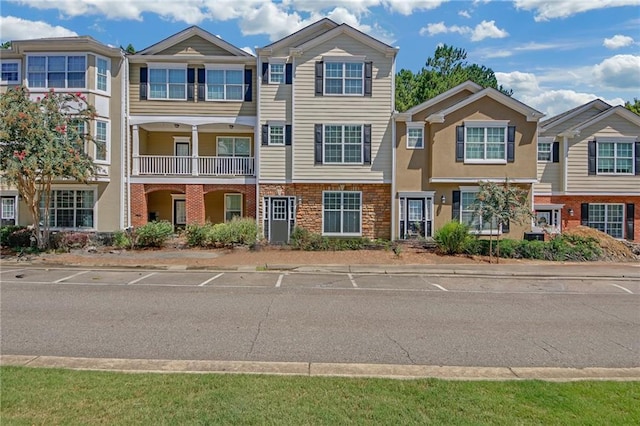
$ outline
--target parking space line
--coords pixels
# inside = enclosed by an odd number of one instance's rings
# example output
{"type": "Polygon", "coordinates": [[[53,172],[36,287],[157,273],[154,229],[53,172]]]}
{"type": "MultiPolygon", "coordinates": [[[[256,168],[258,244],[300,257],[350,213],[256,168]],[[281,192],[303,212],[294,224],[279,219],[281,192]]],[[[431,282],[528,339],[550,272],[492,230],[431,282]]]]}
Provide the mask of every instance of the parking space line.
{"type": "Polygon", "coordinates": [[[355,279],[354,279],[352,274],[350,273],[347,274],[352,284],[352,285],[354,288],[358,288],[358,285],[356,284],[355,279]]]}
{"type": "Polygon", "coordinates": [[[9,270],[6,270],[0,271],[0,274],[5,273],[18,272],[23,270],[25,269],[13,269],[9,270]]]}
{"type": "Polygon", "coordinates": [[[87,270],[84,270],[86,271],[81,271],[79,272],[63,278],[53,281],[53,283],[61,283],[67,280],[87,273],[91,271],[87,270]]]}
{"type": "Polygon", "coordinates": [[[144,279],[156,274],[156,272],[151,272],[153,273],[150,273],[141,277],[131,281],[127,283],[127,285],[131,285],[141,281],[144,280],[144,279]]]}
{"type": "Polygon", "coordinates": [[[223,275],[224,275],[224,273],[220,273],[206,280],[200,284],[198,285],[201,287],[202,287],[220,277],[223,275]]]}
{"type": "Polygon", "coordinates": [[[610,285],[621,289],[626,292],[630,294],[635,294],[632,291],[622,286],[615,284],[608,284],[610,285]]]}
{"type": "Polygon", "coordinates": [[[277,281],[275,285],[276,288],[280,288],[281,286],[282,281],[284,277],[284,274],[280,274],[277,281]]]}
{"type": "Polygon", "coordinates": [[[430,283],[429,284],[443,291],[447,292],[450,290],[448,290],[442,286],[438,284],[430,283]]]}

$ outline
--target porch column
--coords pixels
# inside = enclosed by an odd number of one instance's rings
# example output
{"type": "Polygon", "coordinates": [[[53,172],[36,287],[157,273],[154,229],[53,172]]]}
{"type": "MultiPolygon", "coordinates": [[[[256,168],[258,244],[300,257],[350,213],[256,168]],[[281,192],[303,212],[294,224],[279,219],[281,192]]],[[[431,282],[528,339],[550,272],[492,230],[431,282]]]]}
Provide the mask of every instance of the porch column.
{"type": "Polygon", "coordinates": [[[204,185],[191,184],[187,184],[185,189],[186,209],[186,218],[187,224],[204,224],[205,220],[204,185]]]}
{"type": "Polygon", "coordinates": [[[140,169],[139,148],[139,125],[132,125],[133,143],[132,153],[133,161],[133,167],[132,174],[138,177],[140,169]]]}
{"type": "Polygon", "coordinates": [[[198,158],[199,156],[198,133],[196,125],[192,125],[192,175],[196,176],[199,175],[199,169],[198,171],[199,162],[198,158]]]}

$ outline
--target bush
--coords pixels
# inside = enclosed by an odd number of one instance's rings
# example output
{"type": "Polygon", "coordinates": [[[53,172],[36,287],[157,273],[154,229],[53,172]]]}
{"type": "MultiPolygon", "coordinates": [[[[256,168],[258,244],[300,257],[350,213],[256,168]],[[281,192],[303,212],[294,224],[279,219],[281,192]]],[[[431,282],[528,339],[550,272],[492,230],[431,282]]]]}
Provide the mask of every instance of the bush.
{"type": "Polygon", "coordinates": [[[391,245],[389,241],[379,240],[371,241],[370,239],[361,237],[346,238],[342,237],[328,237],[313,233],[303,228],[295,227],[290,239],[290,245],[294,250],[315,251],[342,251],[351,250],[374,249],[389,249],[391,245]]]}
{"type": "Polygon", "coordinates": [[[135,245],[138,247],[161,247],[170,237],[173,233],[173,225],[167,221],[152,221],[135,229],[134,233],[135,235],[135,245]]]}
{"type": "Polygon", "coordinates": [[[451,221],[435,232],[434,239],[440,252],[444,254],[459,254],[465,252],[469,247],[473,238],[469,233],[469,227],[466,225],[456,221],[451,221]]]}
{"type": "MultiPolygon", "coordinates": [[[[563,234],[556,236],[547,242],[539,241],[515,240],[507,239],[501,240],[496,244],[494,242],[494,255],[496,251],[496,245],[500,246],[500,257],[507,258],[519,258],[543,260],[558,261],[589,261],[598,260],[602,254],[602,250],[594,238],[563,234]]],[[[472,254],[489,255],[489,240],[478,240],[475,244],[475,250],[472,254]]]]}
{"type": "Polygon", "coordinates": [[[207,223],[204,225],[192,224],[187,226],[185,230],[185,235],[187,240],[187,244],[192,247],[201,247],[206,245],[207,234],[209,233],[213,225],[211,223],[207,223]]]}
{"type": "Polygon", "coordinates": [[[52,247],[56,249],[61,250],[68,252],[72,249],[83,248],[90,244],[90,238],[89,234],[81,232],[71,232],[58,232],[51,235],[52,247]]]}
{"type": "MultiPolygon", "coordinates": [[[[0,229],[0,245],[10,247],[28,247],[30,244],[30,238],[28,239],[28,243],[25,245],[16,245],[16,243],[19,243],[26,228],[21,226],[2,226],[0,229]],[[22,231],[16,237],[11,235],[19,231],[22,231]]],[[[30,237],[30,234],[27,236],[30,237]]]]}
{"type": "Polygon", "coordinates": [[[113,234],[113,238],[112,242],[115,247],[123,249],[128,249],[133,248],[133,240],[131,234],[126,232],[127,231],[119,230],[113,234]]]}
{"type": "Polygon", "coordinates": [[[230,222],[214,224],[208,223],[204,225],[189,225],[185,230],[188,246],[212,247],[231,247],[239,245],[250,245],[255,243],[257,237],[258,231],[255,219],[249,218],[234,218],[230,222]]]}

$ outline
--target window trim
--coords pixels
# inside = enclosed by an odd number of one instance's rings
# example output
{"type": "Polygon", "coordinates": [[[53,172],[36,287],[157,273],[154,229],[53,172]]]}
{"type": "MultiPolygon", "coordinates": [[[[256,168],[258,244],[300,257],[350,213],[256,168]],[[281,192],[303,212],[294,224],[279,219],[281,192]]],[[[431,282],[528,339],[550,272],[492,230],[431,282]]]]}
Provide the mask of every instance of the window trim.
{"type": "MultiPolygon", "coordinates": [[[[59,191],[72,191],[76,192],[81,191],[89,191],[93,192],[93,200],[94,202],[92,210],[93,210],[93,226],[89,228],[81,227],[64,227],[50,226],[50,230],[71,230],[94,231],[97,229],[98,213],[98,188],[95,186],[91,186],[90,188],[77,186],[73,186],[65,187],[55,187],[51,189],[52,200],[55,200],[54,192],[59,191]]],[[[76,207],[74,206],[74,212],[76,211],[76,207]]],[[[75,195],[74,197],[74,203],[75,205],[75,195]]],[[[75,218],[75,212],[74,214],[74,220],[75,218]]]]}
{"type": "Polygon", "coordinates": [[[323,133],[322,144],[323,148],[322,157],[322,165],[364,165],[364,124],[352,123],[341,124],[333,123],[323,124],[323,133]],[[360,139],[360,162],[344,162],[344,148],[345,143],[344,140],[345,136],[344,131],[345,126],[359,126],[361,130],[360,139]],[[341,135],[341,152],[342,162],[327,162],[326,157],[327,149],[326,151],[327,143],[326,128],[329,126],[340,126],[342,130],[341,135]]]}
{"type": "Polygon", "coordinates": [[[268,138],[267,145],[270,146],[285,146],[286,144],[286,126],[285,124],[277,123],[269,123],[268,126],[268,138]],[[272,142],[272,136],[271,132],[273,128],[278,128],[282,129],[282,143],[276,143],[272,142]]]}
{"type": "MultiPolygon", "coordinates": [[[[323,96],[337,96],[360,97],[365,97],[365,62],[359,58],[352,58],[338,59],[334,57],[332,58],[325,58],[323,62],[323,96]],[[360,79],[361,83],[361,93],[345,93],[346,85],[345,83],[347,79],[346,74],[346,64],[353,64],[355,63],[361,65],[361,75],[360,79]],[[327,64],[342,64],[342,93],[327,93],[327,80],[336,80],[339,78],[327,78],[327,64]]],[[[355,78],[348,78],[351,80],[355,80],[355,78]]]]}
{"type": "Polygon", "coordinates": [[[277,61],[272,59],[269,63],[268,75],[269,79],[268,84],[286,84],[286,63],[283,61],[277,61]],[[282,76],[282,81],[276,81],[272,79],[273,74],[282,76]],[[282,71],[275,73],[272,68],[275,65],[282,67],[282,71]]]}
{"type": "Polygon", "coordinates": [[[20,59],[2,59],[0,62],[0,85],[17,85],[21,84],[22,78],[21,67],[22,69],[22,64],[20,59]],[[17,64],[17,80],[13,81],[14,80],[6,80],[2,79],[1,72],[1,66],[5,64],[17,64]]]}
{"type": "MultiPolygon", "coordinates": [[[[596,205],[601,206],[599,205],[605,206],[604,213],[604,222],[603,220],[605,230],[601,232],[603,232],[615,239],[619,240],[623,240],[625,238],[626,228],[625,230],[626,218],[626,203],[603,203],[598,202],[594,203],[588,203],[589,208],[596,205]],[[622,236],[620,237],[615,237],[608,232],[608,227],[609,221],[607,221],[608,213],[608,206],[621,206],[622,208],[621,224],[622,236]]],[[[588,228],[597,229],[590,225],[593,221],[591,217],[590,210],[587,220],[587,224],[588,228]]]]}
{"type": "Polygon", "coordinates": [[[160,101],[186,101],[187,99],[188,84],[187,77],[187,64],[157,63],[149,63],[147,66],[147,100],[160,101]],[[181,83],[169,83],[169,70],[177,70],[183,70],[184,74],[184,98],[173,98],[169,97],[170,89],[170,84],[177,85],[181,83]],[[153,70],[164,70],[166,75],[166,92],[167,96],[163,98],[155,97],[152,95],[151,84],[161,84],[159,83],[152,83],[151,78],[151,74],[153,70]]]}
{"type": "Polygon", "coordinates": [[[635,138],[601,138],[596,140],[596,174],[602,176],[630,176],[635,175],[635,157],[637,154],[635,151],[635,138]],[[613,158],[614,162],[613,164],[614,172],[599,172],[599,162],[601,158],[599,152],[599,148],[600,144],[614,144],[614,154],[613,158]],[[631,172],[617,172],[615,171],[618,158],[617,153],[617,144],[631,144],[631,172]]]}
{"type": "Polygon", "coordinates": [[[355,237],[362,236],[363,223],[362,222],[363,202],[362,191],[352,190],[323,190],[322,193],[322,236],[342,236],[355,237]],[[344,199],[343,195],[347,193],[355,193],[359,194],[360,199],[359,210],[359,226],[360,230],[356,233],[346,232],[341,232],[337,233],[333,232],[325,232],[325,193],[337,193],[341,194],[341,229],[344,230],[344,218],[342,215],[344,212],[343,206],[344,204],[344,199]]]}
{"type": "Polygon", "coordinates": [[[425,144],[424,137],[425,132],[424,129],[424,122],[406,122],[406,149],[412,150],[419,149],[424,149],[425,144]],[[421,131],[421,145],[410,146],[410,130],[416,130],[416,129],[421,131]]]}
{"type": "MultiPolygon", "coordinates": [[[[244,102],[244,96],[247,86],[244,79],[245,78],[244,73],[245,67],[244,65],[222,64],[207,64],[205,67],[205,102],[244,102]],[[225,83],[223,83],[224,95],[223,99],[210,98],[208,87],[209,86],[208,77],[209,71],[225,71],[225,83]],[[240,99],[227,99],[227,93],[226,72],[228,71],[240,71],[242,76],[242,94],[240,99]]],[[[232,84],[232,86],[237,86],[237,84],[232,84]]]]}
{"type": "Polygon", "coordinates": [[[252,147],[252,138],[249,136],[239,136],[221,135],[216,137],[216,157],[233,158],[252,158],[251,145],[252,147]],[[239,156],[235,155],[236,150],[235,149],[236,139],[247,139],[249,142],[249,152],[248,156],[239,156]],[[221,138],[226,139],[233,139],[233,155],[220,155],[219,148],[219,142],[221,138]]]}
{"type": "MultiPolygon", "coordinates": [[[[68,87],[68,60],[65,60],[65,87],[55,87],[56,90],[69,91],[79,91],[88,89],[88,54],[84,52],[54,53],[47,52],[32,52],[27,54],[25,60],[26,68],[25,72],[26,80],[26,86],[31,92],[48,91],[52,88],[49,84],[49,80],[48,76],[49,72],[48,67],[50,57],[84,57],[84,85],[81,87],[68,87]],[[42,87],[33,87],[29,78],[29,60],[34,57],[47,57],[44,71],[45,77],[45,85],[42,87]]],[[[71,71],[75,73],[80,71],[71,71]]]]}
{"type": "MultiPolygon", "coordinates": [[[[480,188],[475,186],[471,187],[459,186],[460,193],[459,222],[464,223],[462,220],[463,204],[462,200],[463,196],[463,193],[476,193],[476,194],[480,192],[480,188]]],[[[474,229],[469,225],[470,228],[469,233],[475,235],[489,236],[498,235],[502,235],[502,231],[501,227],[492,230],[488,229],[487,230],[483,229],[474,229]]],[[[482,217],[479,217],[482,224],[482,217]]]]}
{"type": "Polygon", "coordinates": [[[540,163],[549,163],[553,162],[553,143],[555,142],[538,142],[537,147],[537,162],[540,163]],[[541,145],[548,145],[549,147],[548,151],[541,151],[540,149],[541,145]],[[549,158],[547,159],[540,159],[540,154],[543,153],[548,154],[549,158]]]}
{"type": "Polygon", "coordinates": [[[239,196],[240,198],[240,213],[239,217],[242,218],[244,213],[244,200],[243,193],[235,192],[233,193],[224,193],[224,203],[223,201],[224,207],[224,221],[225,223],[229,222],[226,217],[227,215],[227,196],[239,196]]]}
{"type": "Polygon", "coordinates": [[[98,164],[111,164],[111,124],[109,119],[98,118],[95,120],[94,131],[94,162],[98,164]],[[106,151],[104,160],[97,160],[98,146],[98,123],[105,123],[106,126],[105,131],[105,147],[106,151]]]}
{"type": "Polygon", "coordinates": [[[18,215],[18,205],[17,196],[13,195],[3,195],[0,199],[0,220],[13,220],[15,225],[17,223],[18,215]],[[9,201],[10,200],[12,201],[13,213],[12,211],[13,216],[9,217],[5,217],[4,212],[5,201],[9,201]]]}
{"type": "Polygon", "coordinates": [[[464,123],[464,163],[471,164],[507,164],[508,136],[508,132],[509,122],[506,120],[493,120],[489,121],[483,120],[466,120],[464,123]],[[501,159],[486,159],[487,151],[487,128],[504,128],[504,157],[501,159]],[[484,148],[484,159],[467,159],[468,139],[468,128],[484,128],[484,140],[483,144],[484,148]]]}
{"type": "Polygon", "coordinates": [[[95,87],[96,91],[110,95],[111,91],[111,81],[110,83],[111,75],[111,66],[110,59],[106,57],[99,55],[95,55],[95,87]],[[106,75],[105,73],[106,81],[106,88],[103,90],[98,87],[99,76],[100,78],[99,68],[98,64],[100,60],[106,61],[106,75]]]}

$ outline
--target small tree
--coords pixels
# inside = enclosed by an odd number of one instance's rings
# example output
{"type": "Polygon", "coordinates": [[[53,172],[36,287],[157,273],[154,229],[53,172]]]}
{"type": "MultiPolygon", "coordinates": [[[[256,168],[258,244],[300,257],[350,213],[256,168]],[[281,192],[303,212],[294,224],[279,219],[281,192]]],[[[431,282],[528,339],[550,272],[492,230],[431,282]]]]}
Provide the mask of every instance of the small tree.
{"type": "Polygon", "coordinates": [[[23,87],[18,87],[0,95],[0,164],[1,178],[10,185],[15,187],[27,205],[32,218],[34,234],[39,248],[47,248],[49,243],[49,212],[51,200],[51,186],[54,181],[71,179],[81,183],[88,183],[94,176],[93,160],[84,152],[88,142],[93,140],[88,131],[90,122],[95,116],[95,110],[80,93],[55,93],[53,89],[33,102],[28,91],[23,87]]]}
{"type": "MultiPolygon", "coordinates": [[[[504,183],[480,182],[480,189],[472,206],[475,215],[481,217],[484,222],[490,223],[490,233],[489,237],[490,243],[489,253],[491,262],[492,250],[492,237],[494,226],[500,231],[505,224],[514,222],[520,224],[527,220],[533,218],[533,213],[529,207],[528,202],[528,191],[518,186],[512,186],[506,179],[504,183]]],[[[499,231],[496,239],[497,251],[497,261],[499,264],[499,248],[500,232],[499,231]]]]}

